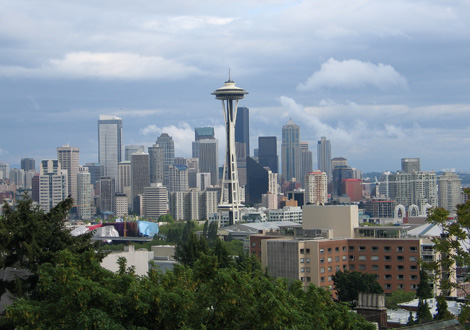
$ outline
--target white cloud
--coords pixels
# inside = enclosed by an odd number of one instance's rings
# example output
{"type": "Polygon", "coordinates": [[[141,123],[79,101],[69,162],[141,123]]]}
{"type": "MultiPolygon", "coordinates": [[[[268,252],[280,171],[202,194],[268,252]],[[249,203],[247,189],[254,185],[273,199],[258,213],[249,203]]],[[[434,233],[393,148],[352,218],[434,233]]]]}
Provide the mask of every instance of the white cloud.
{"type": "Polygon", "coordinates": [[[221,26],[229,24],[235,20],[232,18],[228,18],[208,16],[173,16],[175,17],[164,18],[160,20],[149,21],[142,24],[142,27],[145,29],[172,32],[172,33],[176,32],[189,31],[206,27],[212,27],[221,26]]]}
{"type": "Polygon", "coordinates": [[[368,62],[362,62],[358,60],[349,60],[339,61],[332,58],[322,64],[320,70],[315,72],[305,83],[300,83],[297,88],[301,91],[314,91],[323,88],[331,88],[352,89],[366,87],[375,87],[384,90],[394,88],[407,89],[407,82],[406,78],[399,74],[392,66],[379,63],[378,65],[368,62]]]}
{"type": "Polygon", "coordinates": [[[174,141],[175,147],[175,152],[176,156],[180,156],[189,157],[192,153],[192,143],[190,142],[194,140],[194,129],[190,127],[188,123],[184,122],[180,122],[178,126],[172,125],[163,127],[159,127],[155,125],[150,125],[140,130],[141,134],[146,136],[151,135],[158,136],[163,133],[166,133],[170,135],[174,141]]]}
{"type": "Polygon", "coordinates": [[[187,65],[176,60],[163,58],[158,56],[144,56],[132,53],[104,53],[82,52],[68,53],[63,59],[51,59],[44,65],[38,68],[29,68],[17,66],[0,66],[0,76],[39,77],[62,77],[84,79],[92,78],[105,79],[127,79],[131,80],[140,79],[178,79],[203,73],[195,67],[187,65]]]}

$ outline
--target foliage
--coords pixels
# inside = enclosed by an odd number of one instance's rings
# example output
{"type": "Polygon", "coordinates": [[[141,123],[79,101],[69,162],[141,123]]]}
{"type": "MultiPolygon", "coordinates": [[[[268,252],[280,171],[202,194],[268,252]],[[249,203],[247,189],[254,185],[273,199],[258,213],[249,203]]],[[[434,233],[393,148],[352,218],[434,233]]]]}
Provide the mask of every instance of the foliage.
{"type": "Polygon", "coordinates": [[[413,300],[415,296],[414,292],[399,290],[395,290],[397,291],[394,291],[390,294],[386,295],[385,300],[385,306],[389,309],[397,309],[399,304],[413,300]]]}
{"type": "Polygon", "coordinates": [[[187,240],[180,240],[176,247],[175,252],[175,260],[186,266],[192,267],[195,262],[197,261],[201,254],[208,254],[208,246],[207,242],[205,238],[199,238],[194,232],[189,232],[187,240]]]}
{"type": "Polygon", "coordinates": [[[240,271],[232,267],[220,269],[216,257],[204,255],[190,268],[179,266],[172,272],[163,273],[152,269],[147,277],[138,277],[122,263],[120,272],[113,273],[100,267],[98,257],[91,251],[79,255],[62,250],[51,263],[43,264],[40,269],[41,276],[38,286],[40,293],[37,299],[20,299],[7,309],[7,320],[18,328],[30,329],[224,329],[369,329],[375,328],[360,316],[349,311],[345,305],[334,303],[326,290],[312,286],[304,291],[299,280],[290,284],[283,280],[272,280],[264,276],[258,271],[240,271]]]}
{"type": "Polygon", "coordinates": [[[433,292],[429,282],[429,277],[427,272],[423,269],[421,269],[419,274],[420,278],[420,279],[416,292],[416,296],[421,299],[428,299],[433,297],[433,292]]]}
{"type": "Polygon", "coordinates": [[[7,290],[18,296],[28,293],[33,293],[38,279],[40,265],[52,262],[58,251],[67,249],[73,253],[82,253],[93,248],[90,239],[92,233],[74,237],[70,235],[70,231],[65,228],[65,220],[74,201],[70,198],[61,202],[47,213],[32,205],[32,201],[26,194],[17,204],[15,209],[4,203],[3,208],[3,216],[0,221],[0,269],[12,267],[27,271],[30,275],[16,281],[8,281],[0,280],[0,296],[7,290]]]}
{"type": "Polygon", "coordinates": [[[173,217],[169,214],[164,214],[166,215],[161,215],[158,219],[159,222],[166,222],[170,224],[176,223],[175,222],[175,221],[173,217]]]}
{"type": "Polygon", "coordinates": [[[357,272],[357,271],[350,272],[346,270],[344,271],[339,271],[333,276],[334,288],[336,290],[337,296],[338,301],[352,303],[357,301],[359,292],[368,293],[383,293],[383,289],[377,280],[375,275],[373,274],[357,272]]]}
{"type": "Polygon", "coordinates": [[[421,324],[424,323],[429,322],[432,320],[432,316],[430,311],[429,310],[429,306],[425,300],[420,299],[418,304],[417,317],[417,323],[421,324]]]}
{"type": "Polygon", "coordinates": [[[407,323],[407,326],[411,326],[415,324],[416,324],[415,320],[413,316],[412,311],[409,311],[409,315],[407,323]]]}
{"type": "Polygon", "coordinates": [[[434,316],[434,319],[437,320],[441,320],[451,318],[454,316],[448,311],[448,306],[444,296],[441,295],[436,298],[437,302],[437,312],[434,316]]]}

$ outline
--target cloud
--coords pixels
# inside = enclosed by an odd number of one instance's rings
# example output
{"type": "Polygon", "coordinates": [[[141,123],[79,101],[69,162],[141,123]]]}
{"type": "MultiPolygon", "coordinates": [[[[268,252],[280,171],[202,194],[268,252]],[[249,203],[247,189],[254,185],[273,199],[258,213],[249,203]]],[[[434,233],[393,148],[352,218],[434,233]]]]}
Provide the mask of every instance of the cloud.
{"type": "Polygon", "coordinates": [[[221,26],[229,24],[235,20],[232,18],[228,18],[209,16],[174,16],[176,17],[171,17],[160,20],[149,21],[142,24],[143,29],[171,32],[178,32],[189,31],[206,27],[214,27],[221,26]]]}
{"type": "Polygon", "coordinates": [[[184,122],[180,122],[178,126],[172,125],[163,127],[159,127],[155,125],[149,125],[139,131],[146,136],[153,135],[156,137],[163,133],[167,133],[173,138],[175,146],[175,156],[181,156],[190,157],[192,153],[192,143],[190,142],[194,140],[194,129],[190,127],[188,123],[184,122]]]}
{"type": "Polygon", "coordinates": [[[323,88],[356,89],[366,87],[374,87],[382,90],[395,89],[397,88],[407,90],[407,80],[391,66],[380,63],[378,65],[368,62],[364,62],[357,60],[350,60],[338,61],[331,58],[322,64],[320,70],[315,72],[305,83],[300,83],[297,88],[299,91],[314,91],[323,88]]]}
{"type": "Polygon", "coordinates": [[[98,78],[99,79],[123,79],[127,80],[150,79],[154,80],[167,79],[173,80],[187,77],[193,75],[203,73],[195,67],[187,65],[173,59],[168,59],[158,56],[145,56],[132,53],[105,53],[83,52],[68,53],[63,59],[52,59],[42,66],[37,68],[30,68],[18,66],[0,66],[0,76],[31,77],[60,77],[80,79],[98,78]]]}

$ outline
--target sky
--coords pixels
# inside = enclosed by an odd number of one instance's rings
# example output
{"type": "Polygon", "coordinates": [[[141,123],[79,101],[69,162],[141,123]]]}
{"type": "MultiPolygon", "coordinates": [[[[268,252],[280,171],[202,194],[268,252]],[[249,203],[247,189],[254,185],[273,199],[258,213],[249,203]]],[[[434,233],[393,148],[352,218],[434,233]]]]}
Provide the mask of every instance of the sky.
{"type": "Polygon", "coordinates": [[[16,166],[24,156],[40,159],[57,158],[56,148],[65,144],[80,148],[80,164],[97,161],[97,122],[100,114],[120,116],[123,120],[124,144],[152,145],[161,133],[166,132],[175,139],[175,156],[190,157],[195,127],[214,126],[219,140],[219,159],[223,159],[225,145],[222,106],[210,93],[224,85],[230,68],[232,81],[250,93],[239,104],[250,109],[250,143],[252,149],[257,147],[259,136],[278,136],[279,149],[282,126],[291,119],[300,126],[301,141],[308,141],[316,163],[316,143],[323,135],[331,141],[333,157],[347,157],[350,166],[366,171],[399,171],[401,157],[420,157],[422,170],[454,169],[458,171],[470,171],[470,13],[470,0],[456,0],[336,0],[282,1],[278,0],[198,1],[137,0],[67,1],[0,1],[0,161],[16,166]]]}

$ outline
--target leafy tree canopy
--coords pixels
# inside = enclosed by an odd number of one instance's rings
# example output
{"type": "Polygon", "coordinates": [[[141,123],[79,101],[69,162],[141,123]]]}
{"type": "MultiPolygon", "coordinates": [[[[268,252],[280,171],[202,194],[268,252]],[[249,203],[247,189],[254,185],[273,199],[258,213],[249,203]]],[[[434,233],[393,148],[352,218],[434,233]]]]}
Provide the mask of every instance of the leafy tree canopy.
{"type": "Polygon", "coordinates": [[[334,288],[336,290],[337,296],[338,301],[351,303],[357,301],[359,292],[368,293],[383,293],[383,289],[377,280],[374,274],[363,273],[355,271],[351,272],[346,270],[344,271],[339,271],[333,276],[334,288]]]}

